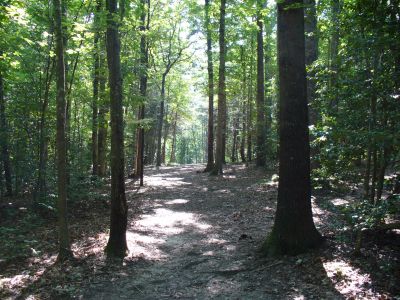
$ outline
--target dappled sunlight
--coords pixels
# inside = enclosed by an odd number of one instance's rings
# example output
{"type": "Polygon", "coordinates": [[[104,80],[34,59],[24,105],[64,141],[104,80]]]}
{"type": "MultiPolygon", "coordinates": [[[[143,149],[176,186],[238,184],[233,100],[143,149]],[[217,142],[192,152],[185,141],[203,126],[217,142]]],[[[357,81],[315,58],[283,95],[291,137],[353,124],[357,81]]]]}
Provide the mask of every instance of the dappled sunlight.
{"type": "Polygon", "coordinates": [[[351,265],[347,262],[339,259],[335,259],[335,260],[323,262],[323,266],[326,272],[328,277],[331,281],[337,291],[344,296],[349,297],[356,297],[353,299],[383,299],[381,294],[374,291],[370,274],[363,272],[359,269],[351,265]]]}
{"type": "Polygon", "coordinates": [[[167,258],[166,254],[158,248],[159,245],[165,243],[164,239],[128,231],[127,234],[127,240],[129,252],[129,256],[134,257],[141,257],[150,260],[159,260],[167,258]]]}
{"type": "Polygon", "coordinates": [[[163,208],[156,208],[152,214],[143,215],[141,219],[137,223],[138,228],[144,228],[147,230],[151,230],[158,233],[167,234],[177,234],[181,233],[185,230],[185,226],[192,226],[200,230],[200,231],[204,231],[212,227],[211,225],[199,222],[196,214],[184,212],[177,212],[169,209],[163,208]]]}
{"type": "Polygon", "coordinates": [[[349,201],[345,199],[341,198],[335,198],[329,201],[335,206],[341,206],[349,204],[349,201]]]}
{"type": "Polygon", "coordinates": [[[189,202],[189,200],[183,199],[175,199],[170,201],[165,202],[166,205],[183,204],[185,204],[189,202]]]}
{"type": "MultiPolygon", "coordinates": [[[[200,217],[197,214],[185,212],[178,212],[167,208],[161,207],[160,201],[156,207],[149,213],[142,215],[140,219],[135,222],[133,230],[127,232],[127,237],[129,252],[130,257],[142,257],[149,260],[160,260],[167,259],[169,256],[160,247],[173,241],[173,236],[181,234],[186,231],[194,229],[200,233],[203,233],[210,229],[212,226],[206,223],[199,221],[200,217]]],[[[179,198],[165,202],[166,205],[187,204],[188,200],[179,198]]]]}
{"type": "Polygon", "coordinates": [[[184,181],[183,182],[184,178],[180,177],[168,177],[162,176],[166,174],[162,174],[158,176],[152,176],[150,180],[149,178],[148,184],[151,185],[159,187],[169,188],[173,188],[181,186],[187,186],[192,184],[184,181]]]}
{"type": "Polygon", "coordinates": [[[13,298],[21,296],[21,288],[29,285],[36,281],[40,280],[42,277],[50,268],[56,261],[58,255],[52,255],[44,254],[43,256],[31,258],[26,261],[29,266],[30,267],[23,270],[18,271],[19,274],[6,276],[0,275],[0,290],[7,290],[13,293],[13,298]],[[32,265],[37,265],[36,269],[32,270],[32,265]]]}

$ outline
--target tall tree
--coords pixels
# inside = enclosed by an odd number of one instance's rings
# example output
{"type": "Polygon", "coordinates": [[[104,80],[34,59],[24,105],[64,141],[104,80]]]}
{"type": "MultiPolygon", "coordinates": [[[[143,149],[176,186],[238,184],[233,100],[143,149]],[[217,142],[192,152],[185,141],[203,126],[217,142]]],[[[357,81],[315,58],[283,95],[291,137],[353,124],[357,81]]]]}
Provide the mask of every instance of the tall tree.
{"type": "Polygon", "coordinates": [[[226,126],[226,93],[225,72],[226,54],[225,31],[226,0],[221,0],[220,7],[219,37],[219,70],[218,93],[218,106],[217,125],[216,148],[216,153],[214,171],[213,169],[212,174],[217,175],[223,175],[223,166],[225,155],[225,149],[224,142],[225,144],[226,126]]]}
{"type": "Polygon", "coordinates": [[[256,131],[256,166],[264,166],[266,163],[266,148],[265,141],[266,137],[265,126],[265,102],[264,65],[264,52],[262,11],[263,5],[263,0],[257,0],[257,25],[258,29],[257,34],[257,83],[256,108],[257,112],[256,131]]]}
{"type": "Polygon", "coordinates": [[[100,68],[99,77],[99,88],[98,107],[99,105],[98,114],[98,133],[97,140],[98,148],[97,152],[98,158],[98,175],[103,178],[106,175],[107,163],[106,157],[107,151],[108,116],[110,105],[109,100],[106,96],[106,80],[107,82],[106,69],[105,38],[103,33],[100,41],[99,54],[99,70],[100,68]]]}
{"type": "Polygon", "coordinates": [[[99,46],[100,32],[100,22],[101,4],[101,0],[97,0],[96,5],[96,9],[93,26],[94,26],[94,53],[93,57],[94,61],[93,72],[93,88],[92,111],[92,175],[98,175],[98,113],[99,91],[100,65],[100,52],[101,50],[99,46]]]}
{"type": "Polygon", "coordinates": [[[307,89],[305,63],[305,48],[303,0],[286,0],[278,3],[278,51],[279,73],[279,140],[280,144],[279,151],[279,177],[278,200],[275,222],[272,231],[263,246],[264,253],[273,255],[282,254],[296,254],[319,245],[322,239],[315,227],[312,216],[311,199],[310,166],[310,155],[308,127],[307,89]]]}
{"type": "Polygon", "coordinates": [[[128,210],[125,193],[124,170],[123,112],[122,105],[123,96],[122,91],[122,79],[120,59],[120,45],[118,25],[118,0],[107,0],[107,55],[109,74],[110,98],[111,124],[111,202],[110,235],[106,248],[106,252],[109,257],[124,257],[128,249],[126,240],[127,218],[127,210],[128,210]]]}
{"type": "Polygon", "coordinates": [[[205,0],[205,25],[207,44],[207,58],[208,80],[208,101],[209,99],[208,108],[208,125],[207,148],[207,164],[204,172],[208,172],[212,170],[214,166],[214,84],[212,48],[212,41],[210,15],[210,0],[205,0]]]}
{"type": "Polygon", "coordinates": [[[65,86],[66,88],[65,70],[64,49],[63,20],[60,0],[53,0],[55,29],[57,66],[56,68],[57,80],[56,84],[57,94],[57,131],[56,135],[57,147],[58,201],[57,200],[58,216],[59,242],[59,252],[58,259],[62,261],[72,256],[72,252],[70,248],[70,243],[67,218],[67,159],[66,138],[65,134],[66,126],[66,99],[65,86]]]}
{"type": "MultiPolygon", "coordinates": [[[[141,33],[140,46],[140,84],[140,95],[142,98],[142,103],[139,108],[138,115],[138,120],[139,122],[143,120],[145,116],[145,101],[147,93],[148,65],[148,43],[146,35],[146,31],[148,31],[150,27],[150,0],[141,0],[141,13],[140,17],[141,25],[140,29],[142,34],[141,33]],[[147,24],[146,21],[146,14],[147,16],[147,24]],[[146,1],[147,3],[147,9],[146,6],[146,1]]],[[[139,176],[140,180],[140,186],[143,186],[144,157],[144,129],[143,124],[139,124],[136,135],[137,137],[136,149],[135,170],[136,176],[139,176]]]]}

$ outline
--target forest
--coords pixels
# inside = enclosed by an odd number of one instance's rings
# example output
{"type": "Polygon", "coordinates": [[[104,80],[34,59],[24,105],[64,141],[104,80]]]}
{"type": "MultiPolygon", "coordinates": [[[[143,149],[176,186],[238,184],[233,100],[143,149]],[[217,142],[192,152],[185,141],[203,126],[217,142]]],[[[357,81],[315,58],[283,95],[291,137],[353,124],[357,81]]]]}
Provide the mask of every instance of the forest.
{"type": "Polygon", "coordinates": [[[400,299],[400,0],[0,0],[0,299],[400,299]]]}

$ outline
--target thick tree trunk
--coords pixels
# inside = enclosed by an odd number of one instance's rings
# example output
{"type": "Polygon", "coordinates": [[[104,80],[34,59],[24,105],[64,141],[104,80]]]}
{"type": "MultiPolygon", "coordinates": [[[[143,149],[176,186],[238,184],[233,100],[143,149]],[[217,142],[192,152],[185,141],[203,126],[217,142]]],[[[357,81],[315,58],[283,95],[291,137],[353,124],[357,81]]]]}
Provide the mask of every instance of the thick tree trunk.
{"type": "Polygon", "coordinates": [[[126,232],[127,226],[127,210],[128,210],[125,193],[124,170],[123,114],[122,103],[123,98],[122,87],[122,78],[120,60],[120,43],[118,29],[118,25],[116,16],[118,12],[117,5],[118,0],[107,0],[107,55],[109,74],[110,98],[111,124],[111,205],[110,234],[106,249],[106,252],[109,257],[125,257],[127,250],[126,232]]]}
{"type": "Polygon", "coordinates": [[[265,139],[266,141],[265,122],[265,93],[264,70],[264,53],[263,30],[263,25],[261,13],[262,5],[262,1],[258,0],[257,3],[258,8],[257,19],[257,25],[258,29],[257,34],[257,87],[256,108],[257,112],[256,131],[256,165],[260,167],[261,166],[265,166],[266,162],[265,139]]]}
{"type": "Polygon", "coordinates": [[[1,153],[1,157],[3,164],[6,191],[5,196],[12,196],[12,178],[10,157],[8,147],[8,138],[7,125],[5,108],[6,108],[5,98],[4,91],[4,83],[3,76],[0,70],[0,135],[1,153]]]}
{"type": "Polygon", "coordinates": [[[67,216],[67,156],[66,137],[65,133],[66,127],[66,109],[65,72],[64,49],[62,19],[61,4],[60,0],[53,0],[55,24],[56,48],[57,67],[56,71],[57,75],[57,81],[56,85],[57,89],[57,133],[56,133],[57,149],[58,200],[57,202],[58,212],[59,246],[59,252],[58,259],[62,261],[71,257],[72,253],[70,245],[67,216]]]}
{"type": "Polygon", "coordinates": [[[297,254],[319,245],[322,240],[320,235],[316,229],[313,221],[311,203],[310,160],[310,154],[308,128],[307,90],[306,81],[304,34],[304,17],[302,5],[303,0],[286,0],[278,4],[278,51],[279,73],[279,101],[280,106],[279,117],[279,138],[280,142],[279,157],[279,177],[278,200],[274,226],[272,231],[264,245],[265,254],[275,255],[282,254],[297,254]]]}
{"type": "Polygon", "coordinates": [[[207,164],[204,172],[208,172],[212,170],[214,166],[214,76],[212,52],[212,39],[210,19],[210,0],[205,0],[205,24],[207,39],[207,57],[208,79],[208,98],[209,102],[208,109],[208,125],[207,148],[207,164]]]}
{"type": "Polygon", "coordinates": [[[220,52],[219,57],[219,71],[218,94],[218,106],[216,146],[216,150],[215,165],[212,173],[216,175],[223,175],[223,165],[225,158],[225,145],[224,147],[226,128],[226,99],[225,66],[226,51],[225,36],[225,14],[226,0],[221,0],[220,8],[219,41],[220,52]]]}

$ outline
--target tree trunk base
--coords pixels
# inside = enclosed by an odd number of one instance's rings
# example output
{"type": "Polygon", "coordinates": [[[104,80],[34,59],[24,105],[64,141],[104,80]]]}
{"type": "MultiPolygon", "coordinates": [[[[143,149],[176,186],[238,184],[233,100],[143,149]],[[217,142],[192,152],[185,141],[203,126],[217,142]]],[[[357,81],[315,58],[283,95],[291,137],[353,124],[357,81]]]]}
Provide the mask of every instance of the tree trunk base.
{"type": "Polygon", "coordinates": [[[105,249],[105,252],[107,256],[107,258],[123,258],[127,255],[128,249],[126,242],[116,240],[112,241],[110,239],[105,249]]]}
{"type": "Polygon", "coordinates": [[[214,169],[214,165],[208,164],[204,170],[203,169],[203,173],[207,173],[212,171],[214,169]]]}
{"type": "Polygon", "coordinates": [[[62,263],[66,261],[71,261],[75,259],[74,255],[73,254],[72,250],[64,248],[60,248],[59,251],[57,258],[57,262],[60,263],[62,263]]]}
{"type": "Polygon", "coordinates": [[[262,256],[270,256],[293,255],[297,255],[308,251],[308,250],[317,248],[323,244],[324,238],[316,230],[311,234],[306,234],[296,239],[294,238],[285,238],[279,235],[273,230],[269,235],[266,240],[262,245],[260,251],[262,256]]]}

